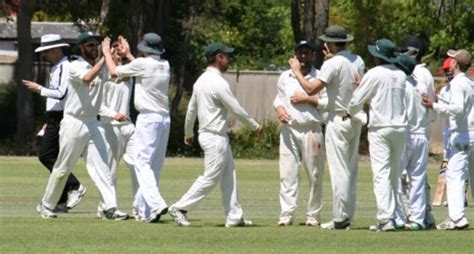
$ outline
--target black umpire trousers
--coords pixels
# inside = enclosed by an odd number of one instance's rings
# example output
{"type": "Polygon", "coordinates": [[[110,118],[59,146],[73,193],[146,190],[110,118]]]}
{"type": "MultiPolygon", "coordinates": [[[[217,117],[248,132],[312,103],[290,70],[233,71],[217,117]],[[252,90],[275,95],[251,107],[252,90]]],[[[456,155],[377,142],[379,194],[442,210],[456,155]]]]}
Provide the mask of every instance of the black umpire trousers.
{"type": "MultiPolygon", "coordinates": [[[[47,126],[39,147],[39,160],[51,173],[59,153],[59,134],[60,122],[63,116],[63,111],[47,111],[46,114],[46,120],[47,126]]],[[[71,173],[68,177],[66,184],[59,201],[58,200],[58,204],[66,203],[68,198],[68,192],[72,190],[76,190],[80,187],[80,183],[76,177],[71,173]]]]}

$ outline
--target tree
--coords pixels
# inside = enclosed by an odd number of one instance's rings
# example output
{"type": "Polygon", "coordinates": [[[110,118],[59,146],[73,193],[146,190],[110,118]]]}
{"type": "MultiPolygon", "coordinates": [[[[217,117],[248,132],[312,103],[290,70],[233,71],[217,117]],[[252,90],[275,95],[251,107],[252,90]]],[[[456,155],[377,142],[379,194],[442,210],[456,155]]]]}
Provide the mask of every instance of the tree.
{"type": "Polygon", "coordinates": [[[32,95],[22,83],[21,79],[33,80],[33,55],[31,33],[31,21],[36,5],[36,0],[22,0],[20,3],[17,19],[18,54],[18,59],[16,63],[15,74],[15,78],[17,85],[17,107],[16,111],[17,119],[17,124],[16,137],[17,145],[22,146],[26,144],[31,140],[34,128],[34,118],[33,99],[32,95]]]}
{"type": "Polygon", "coordinates": [[[319,68],[322,64],[324,57],[322,50],[323,49],[323,45],[322,41],[318,39],[318,36],[322,35],[328,26],[329,18],[329,6],[330,0],[303,0],[305,1],[297,0],[292,0],[292,6],[291,10],[293,34],[294,34],[296,43],[297,42],[304,39],[308,40],[316,46],[316,53],[314,65],[319,68]],[[301,9],[303,9],[303,24],[301,24],[301,9]]]}

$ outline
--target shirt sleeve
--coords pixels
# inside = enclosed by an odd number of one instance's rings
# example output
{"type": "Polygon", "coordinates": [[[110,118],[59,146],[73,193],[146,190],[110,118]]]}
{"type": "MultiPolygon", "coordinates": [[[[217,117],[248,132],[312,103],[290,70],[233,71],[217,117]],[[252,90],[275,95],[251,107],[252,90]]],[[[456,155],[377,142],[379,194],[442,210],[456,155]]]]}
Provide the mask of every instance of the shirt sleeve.
{"type": "Polygon", "coordinates": [[[441,116],[445,116],[454,117],[459,114],[462,113],[464,107],[463,102],[464,102],[463,97],[463,92],[460,86],[455,85],[451,85],[451,98],[449,103],[443,103],[439,102],[433,104],[433,108],[436,113],[441,116]]]}
{"type": "Polygon", "coordinates": [[[252,127],[255,129],[257,128],[258,124],[254,119],[250,117],[248,113],[243,109],[231,91],[228,83],[225,83],[220,86],[221,89],[218,89],[216,95],[220,102],[236,117],[238,121],[244,124],[252,127]]]}
{"type": "Polygon", "coordinates": [[[373,96],[376,90],[376,85],[371,76],[370,73],[369,73],[363,76],[361,83],[357,89],[354,92],[353,98],[351,100],[348,108],[348,112],[350,115],[354,115],[361,110],[362,110],[364,105],[366,101],[370,100],[373,96]]]}
{"type": "Polygon", "coordinates": [[[328,60],[329,61],[325,61],[322,66],[321,69],[318,74],[317,78],[327,84],[329,84],[333,77],[335,72],[334,69],[334,67],[332,61],[328,60]]]}
{"type": "Polygon", "coordinates": [[[129,63],[124,65],[117,66],[116,69],[116,73],[118,77],[130,77],[143,76],[145,72],[145,67],[142,58],[136,58],[136,59],[129,63]]]}
{"type": "Polygon", "coordinates": [[[188,105],[187,111],[185,119],[185,138],[189,138],[194,136],[194,134],[193,130],[197,115],[197,102],[195,94],[193,93],[188,105]]]}
{"type": "Polygon", "coordinates": [[[273,102],[273,106],[275,110],[280,106],[284,106],[284,101],[285,95],[284,88],[283,75],[281,75],[278,81],[277,86],[277,93],[273,102]]]}
{"type": "Polygon", "coordinates": [[[40,93],[41,96],[55,99],[60,100],[64,99],[67,94],[68,84],[68,73],[69,75],[68,65],[64,64],[62,64],[58,67],[60,68],[58,75],[59,75],[58,79],[57,79],[59,83],[56,89],[45,88],[45,87],[41,88],[40,93]]]}
{"type": "Polygon", "coordinates": [[[74,63],[73,61],[69,67],[69,76],[73,79],[71,80],[79,81],[77,80],[82,81],[84,77],[90,70],[91,69],[85,68],[81,64],[77,63],[74,63]]]}

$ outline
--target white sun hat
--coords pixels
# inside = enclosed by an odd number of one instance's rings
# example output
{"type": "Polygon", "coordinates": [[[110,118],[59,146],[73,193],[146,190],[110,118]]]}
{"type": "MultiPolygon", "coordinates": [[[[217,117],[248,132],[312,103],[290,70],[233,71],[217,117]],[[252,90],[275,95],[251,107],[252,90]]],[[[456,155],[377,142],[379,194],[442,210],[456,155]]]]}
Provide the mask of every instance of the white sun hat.
{"type": "Polygon", "coordinates": [[[42,36],[41,37],[41,46],[35,49],[35,53],[36,53],[50,49],[54,48],[63,47],[69,47],[70,45],[62,41],[62,39],[60,35],[58,34],[46,34],[42,36]]]}

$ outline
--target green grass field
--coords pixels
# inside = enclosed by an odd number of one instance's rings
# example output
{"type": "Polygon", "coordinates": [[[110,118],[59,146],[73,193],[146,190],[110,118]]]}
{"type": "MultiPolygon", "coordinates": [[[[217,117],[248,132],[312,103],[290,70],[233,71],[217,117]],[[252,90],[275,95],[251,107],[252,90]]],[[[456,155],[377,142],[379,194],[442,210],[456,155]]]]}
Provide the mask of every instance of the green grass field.
{"type": "MultiPolygon", "coordinates": [[[[336,253],[344,252],[349,253],[474,253],[474,210],[472,205],[466,210],[471,224],[471,230],[451,232],[433,230],[418,232],[401,231],[388,233],[375,233],[368,230],[369,226],[375,222],[375,200],[372,192],[371,173],[367,162],[362,162],[358,182],[358,197],[356,214],[351,231],[326,231],[301,225],[305,219],[304,211],[307,192],[306,176],[302,173],[302,188],[295,226],[282,228],[276,226],[279,210],[278,192],[279,188],[278,162],[273,160],[236,160],[240,198],[246,218],[254,220],[255,226],[246,228],[225,228],[219,188],[215,189],[212,194],[188,214],[193,226],[186,228],[178,227],[167,214],[162,223],[150,224],[133,221],[105,221],[94,218],[99,195],[87,174],[82,160],[73,171],[87,188],[88,192],[79,206],[55,220],[43,220],[34,210],[44,192],[48,174],[35,157],[0,157],[0,253],[129,253],[133,252],[154,253],[336,253]]],[[[196,177],[202,173],[202,159],[167,158],[161,179],[160,191],[170,205],[179,198],[190,186],[196,177]]],[[[130,213],[131,203],[129,172],[122,163],[118,177],[119,207],[130,213]]],[[[324,181],[324,205],[322,217],[324,223],[331,219],[331,189],[328,170],[326,166],[324,181]]],[[[447,208],[441,207],[434,210],[435,217],[439,222],[447,216],[447,208]]],[[[429,169],[430,181],[433,187],[436,178],[438,165],[432,164],[429,169]]]]}

